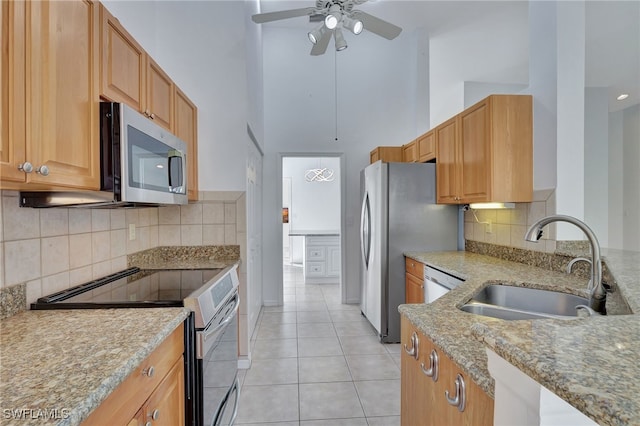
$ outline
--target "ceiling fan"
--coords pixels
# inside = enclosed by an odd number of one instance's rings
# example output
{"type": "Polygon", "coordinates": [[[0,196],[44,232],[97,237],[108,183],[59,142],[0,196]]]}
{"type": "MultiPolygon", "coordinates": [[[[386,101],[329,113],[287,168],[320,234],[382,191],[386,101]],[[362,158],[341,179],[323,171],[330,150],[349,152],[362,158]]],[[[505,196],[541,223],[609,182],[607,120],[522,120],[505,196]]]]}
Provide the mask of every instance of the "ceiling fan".
{"type": "Polygon", "coordinates": [[[396,38],[401,32],[402,28],[364,12],[352,9],[356,6],[364,3],[368,0],[316,0],[316,7],[311,7],[256,14],[252,16],[252,20],[258,24],[308,15],[311,22],[323,21],[317,28],[307,34],[309,39],[314,45],[310,53],[315,56],[324,54],[333,34],[335,42],[335,47],[338,52],[348,47],[341,29],[345,28],[356,35],[361,33],[364,29],[389,40],[396,38]]]}

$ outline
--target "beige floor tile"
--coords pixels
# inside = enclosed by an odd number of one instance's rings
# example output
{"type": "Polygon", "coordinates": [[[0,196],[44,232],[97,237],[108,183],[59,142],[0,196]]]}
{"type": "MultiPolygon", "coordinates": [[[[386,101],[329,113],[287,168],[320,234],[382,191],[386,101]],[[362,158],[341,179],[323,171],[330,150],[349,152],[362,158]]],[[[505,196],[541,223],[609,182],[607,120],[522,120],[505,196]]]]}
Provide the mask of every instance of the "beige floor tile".
{"type": "Polygon", "coordinates": [[[340,418],[363,417],[364,413],[359,401],[357,393],[353,382],[338,382],[334,383],[319,383],[299,384],[300,404],[300,420],[329,419],[340,418]]]}

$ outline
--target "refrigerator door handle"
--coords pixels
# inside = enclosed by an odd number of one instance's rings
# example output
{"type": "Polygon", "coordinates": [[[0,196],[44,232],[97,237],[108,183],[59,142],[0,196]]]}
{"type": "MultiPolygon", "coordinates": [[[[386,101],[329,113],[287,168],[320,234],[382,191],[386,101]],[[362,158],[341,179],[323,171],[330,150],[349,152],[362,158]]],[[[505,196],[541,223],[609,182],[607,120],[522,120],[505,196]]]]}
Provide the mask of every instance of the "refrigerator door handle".
{"type": "Polygon", "coordinates": [[[361,250],[364,263],[367,270],[369,266],[371,244],[370,221],[371,221],[370,204],[369,199],[368,192],[366,192],[363,198],[363,202],[361,216],[361,250]]]}

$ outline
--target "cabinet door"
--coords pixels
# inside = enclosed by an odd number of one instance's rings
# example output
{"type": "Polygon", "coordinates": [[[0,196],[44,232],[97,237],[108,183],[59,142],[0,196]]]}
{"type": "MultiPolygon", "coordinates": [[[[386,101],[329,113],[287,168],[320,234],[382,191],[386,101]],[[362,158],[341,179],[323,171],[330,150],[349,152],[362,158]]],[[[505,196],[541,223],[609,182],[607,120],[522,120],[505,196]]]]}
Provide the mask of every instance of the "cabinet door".
{"type": "Polygon", "coordinates": [[[340,276],[341,272],[341,253],[340,246],[327,246],[327,272],[326,270],[328,276],[340,276]]]}
{"type": "Polygon", "coordinates": [[[26,113],[26,83],[25,79],[26,71],[25,43],[26,39],[26,21],[25,8],[26,2],[18,1],[2,1],[0,5],[0,45],[1,49],[0,68],[0,81],[2,89],[0,91],[0,175],[2,181],[25,182],[26,174],[18,169],[19,165],[25,161],[26,155],[26,125],[25,121],[26,113]]]}
{"type": "Polygon", "coordinates": [[[192,201],[198,200],[198,175],[197,114],[197,108],[186,96],[183,92],[176,88],[175,107],[175,134],[187,144],[187,177],[188,199],[192,201]]]}
{"type": "Polygon", "coordinates": [[[28,175],[28,182],[92,189],[99,189],[98,66],[99,11],[97,3],[89,1],[27,2],[30,13],[30,39],[27,45],[27,56],[30,60],[29,74],[31,79],[27,85],[27,97],[30,105],[28,109],[27,160],[33,158],[34,167],[48,166],[49,176],[35,172],[28,175]]]}
{"type": "Polygon", "coordinates": [[[147,102],[144,109],[145,114],[149,116],[155,122],[168,130],[173,131],[173,116],[175,97],[175,85],[165,72],[147,55],[147,94],[146,98],[147,102]]]}
{"type": "Polygon", "coordinates": [[[379,148],[376,148],[370,152],[370,163],[372,164],[379,160],[380,159],[379,148]]]}
{"type": "Polygon", "coordinates": [[[402,153],[403,158],[402,159],[403,162],[417,162],[417,156],[416,141],[413,141],[408,144],[404,145],[402,148],[403,152],[402,153]]]}
{"type": "Polygon", "coordinates": [[[100,9],[101,20],[100,37],[101,54],[100,63],[100,94],[105,98],[115,102],[123,102],[138,111],[142,111],[143,100],[145,92],[145,80],[146,76],[145,59],[146,54],[142,48],[115,18],[101,4],[100,9]]]}
{"type": "Polygon", "coordinates": [[[141,408],[136,414],[134,418],[130,420],[127,424],[127,426],[143,426],[145,423],[145,413],[143,408],[141,408]]]}
{"type": "Polygon", "coordinates": [[[421,364],[429,368],[429,356],[433,347],[430,341],[409,322],[403,315],[401,321],[401,426],[427,425],[440,425],[434,421],[434,402],[436,382],[422,372],[421,364]],[[417,341],[417,358],[407,353],[406,348],[411,349],[414,345],[411,341],[412,333],[416,333],[417,341]]]}
{"type": "Polygon", "coordinates": [[[437,126],[435,130],[435,134],[437,157],[436,169],[437,193],[437,203],[458,204],[458,150],[457,145],[458,123],[457,116],[437,126]]]}
{"type": "Polygon", "coordinates": [[[464,203],[487,201],[490,199],[490,172],[491,168],[489,122],[489,101],[486,100],[463,112],[460,116],[460,149],[461,167],[459,172],[461,177],[461,191],[460,195],[464,203]]]}
{"type": "Polygon", "coordinates": [[[405,293],[405,303],[409,304],[416,303],[424,303],[424,280],[416,277],[409,273],[406,273],[405,284],[406,282],[405,293]]]}
{"type": "Polygon", "coordinates": [[[184,425],[185,416],[184,397],[184,366],[182,357],[180,357],[171,370],[152,394],[146,404],[144,409],[147,421],[152,421],[153,426],[167,426],[184,425]]]}
{"type": "Polygon", "coordinates": [[[494,401],[464,373],[459,368],[454,362],[441,351],[438,351],[440,366],[440,376],[438,389],[436,391],[436,409],[438,413],[438,424],[442,425],[461,426],[488,426],[493,425],[493,413],[494,401]],[[458,407],[449,404],[446,399],[445,391],[449,391],[449,397],[454,398],[456,395],[455,381],[459,374],[462,376],[465,386],[465,407],[463,412],[459,411],[458,407]]]}
{"type": "Polygon", "coordinates": [[[436,158],[435,137],[435,131],[429,131],[417,139],[417,153],[419,162],[427,162],[436,158]]]}

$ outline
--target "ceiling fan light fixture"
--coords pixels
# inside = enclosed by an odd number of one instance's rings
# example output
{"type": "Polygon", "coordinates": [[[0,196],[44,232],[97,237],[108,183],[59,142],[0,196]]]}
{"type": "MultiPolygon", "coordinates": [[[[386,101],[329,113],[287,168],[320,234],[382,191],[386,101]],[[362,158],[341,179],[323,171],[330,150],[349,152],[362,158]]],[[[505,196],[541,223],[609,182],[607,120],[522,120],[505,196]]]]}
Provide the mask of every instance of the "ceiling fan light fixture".
{"type": "Polygon", "coordinates": [[[324,24],[321,24],[319,27],[312,31],[308,33],[308,37],[311,42],[311,43],[315,45],[321,38],[326,31],[324,24]]]}
{"type": "Polygon", "coordinates": [[[334,31],[335,45],[336,51],[341,51],[347,48],[348,47],[343,35],[342,30],[339,28],[334,31]]]}
{"type": "Polygon", "coordinates": [[[364,27],[362,21],[355,19],[350,18],[345,16],[343,19],[343,27],[347,29],[353,33],[354,35],[358,35],[359,34],[363,31],[364,27]]]}
{"type": "Polygon", "coordinates": [[[335,29],[337,26],[339,21],[339,17],[334,14],[328,14],[325,19],[324,23],[327,28],[331,30],[335,29]]]}

